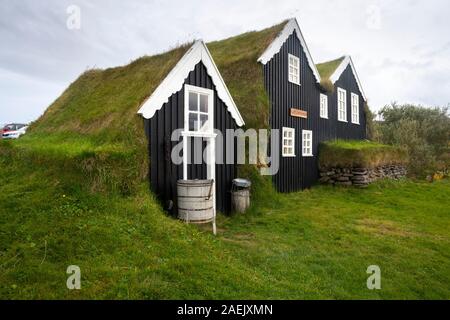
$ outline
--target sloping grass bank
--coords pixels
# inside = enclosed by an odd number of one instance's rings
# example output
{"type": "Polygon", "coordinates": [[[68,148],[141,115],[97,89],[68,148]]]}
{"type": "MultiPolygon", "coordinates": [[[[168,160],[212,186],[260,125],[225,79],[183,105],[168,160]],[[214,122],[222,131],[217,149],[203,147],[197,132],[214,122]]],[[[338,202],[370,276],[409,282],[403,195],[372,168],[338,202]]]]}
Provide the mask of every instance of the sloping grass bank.
{"type": "Polygon", "coordinates": [[[144,150],[135,146],[126,145],[122,142],[98,144],[87,135],[76,135],[72,133],[54,134],[47,136],[38,134],[25,136],[18,141],[0,141],[0,156],[9,158],[25,167],[45,168],[54,172],[63,172],[71,176],[70,180],[87,185],[91,191],[110,192],[118,192],[122,194],[130,194],[136,191],[137,186],[146,179],[148,170],[148,158],[144,150]]]}
{"type": "Polygon", "coordinates": [[[450,235],[449,199],[450,185],[448,180],[435,183],[381,182],[362,190],[318,187],[299,193],[266,195],[266,201],[257,200],[248,214],[231,217],[219,216],[219,236],[212,237],[209,226],[188,225],[166,216],[151,193],[146,182],[140,183],[132,194],[125,195],[118,192],[92,192],[91,186],[74,172],[61,167],[21,161],[2,153],[0,160],[0,297],[4,299],[20,298],[105,299],[208,298],[212,299],[267,298],[279,299],[316,298],[349,298],[378,299],[429,298],[450,299],[450,235]],[[80,266],[82,274],[82,290],[72,292],[66,288],[66,268],[73,264],[80,266]],[[382,271],[382,289],[373,291],[366,288],[367,267],[373,264],[379,265],[382,271]]]}

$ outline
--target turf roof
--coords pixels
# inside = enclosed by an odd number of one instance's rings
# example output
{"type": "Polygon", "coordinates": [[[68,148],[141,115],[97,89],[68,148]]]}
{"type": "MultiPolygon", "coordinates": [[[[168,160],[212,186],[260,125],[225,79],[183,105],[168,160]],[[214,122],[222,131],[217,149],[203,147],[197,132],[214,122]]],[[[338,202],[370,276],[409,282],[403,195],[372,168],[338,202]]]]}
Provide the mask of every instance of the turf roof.
{"type": "Polygon", "coordinates": [[[334,60],[328,61],[322,63],[316,64],[316,66],[323,81],[324,80],[329,80],[331,76],[334,72],[339,66],[344,59],[345,57],[343,56],[339,58],[334,60]]]}
{"type": "Polygon", "coordinates": [[[253,128],[266,128],[269,124],[269,101],[265,91],[264,84],[263,71],[260,64],[257,60],[265,50],[282,30],[288,21],[285,21],[279,24],[263,30],[250,32],[219,41],[212,42],[207,44],[210,52],[235,102],[246,124],[246,127],[253,128]]]}
{"type": "MultiPolygon", "coordinates": [[[[191,46],[190,43],[161,54],[142,57],[127,65],[103,70],[97,69],[86,71],[64,91],[62,95],[53,102],[42,116],[33,124],[29,134],[34,135],[53,133],[67,133],[77,135],[82,135],[99,144],[111,142],[135,146],[137,137],[142,137],[142,119],[136,113],[140,106],[151,94],[191,46]]],[[[265,93],[262,70],[257,59],[283,28],[287,21],[275,26],[256,32],[249,32],[223,40],[207,44],[215,62],[248,127],[264,127],[268,125],[269,104],[265,93]]]]}

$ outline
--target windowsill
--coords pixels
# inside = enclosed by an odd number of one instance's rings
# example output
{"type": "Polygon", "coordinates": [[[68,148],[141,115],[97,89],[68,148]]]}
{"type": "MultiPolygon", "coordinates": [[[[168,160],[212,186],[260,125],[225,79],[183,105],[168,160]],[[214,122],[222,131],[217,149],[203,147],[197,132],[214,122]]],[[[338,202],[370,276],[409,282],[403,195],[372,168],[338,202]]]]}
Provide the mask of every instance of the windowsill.
{"type": "Polygon", "coordinates": [[[294,155],[286,155],[282,154],[282,158],[283,157],[289,158],[296,157],[295,153],[294,155]]]}
{"type": "Polygon", "coordinates": [[[193,131],[182,131],[181,134],[182,136],[199,137],[209,137],[214,138],[218,135],[215,133],[211,132],[193,131]]]}
{"type": "Polygon", "coordinates": [[[358,122],[351,122],[353,123],[351,124],[360,125],[360,123],[358,122]]]}
{"type": "Polygon", "coordinates": [[[347,123],[349,121],[345,120],[342,120],[338,119],[339,122],[342,122],[347,123]]]}
{"type": "Polygon", "coordinates": [[[328,117],[324,117],[320,116],[321,119],[328,119],[326,120],[330,119],[328,117]]]}
{"type": "Polygon", "coordinates": [[[308,154],[306,155],[302,155],[302,157],[313,157],[313,154],[308,154]]]}
{"type": "Polygon", "coordinates": [[[288,81],[290,83],[298,86],[302,86],[301,85],[300,83],[296,83],[289,80],[288,81]]]}

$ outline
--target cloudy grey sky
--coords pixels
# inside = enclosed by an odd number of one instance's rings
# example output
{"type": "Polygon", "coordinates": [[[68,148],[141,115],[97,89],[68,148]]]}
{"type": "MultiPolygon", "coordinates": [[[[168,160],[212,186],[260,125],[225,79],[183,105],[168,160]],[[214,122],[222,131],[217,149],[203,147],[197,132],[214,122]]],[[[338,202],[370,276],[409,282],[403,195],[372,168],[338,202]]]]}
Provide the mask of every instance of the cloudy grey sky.
{"type": "Polygon", "coordinates": [[[83,0],[40,0],[0,0],[0,123],[13,122],[27,122],[36,119],[80,73],[89,68],[96,67],[102,68],[126,64],[140,56],[157,53],[189,40],[201,38],[207,41],[221,39],[247,31],[265,28],[290,17],[297,17],[315,63],[348,54],[352,56],[372,109],[377,110],[392,101],[418,103],[429,106],[443,106],[450,103],[450,2],[446,0],[367,0],[304,1],[300,0],[224,0],[220,1],[180,0],[175,1],[149,0],[116,1],[108,0],[87,1],[83,0]],[[80,29],[70,29],[66,26],[69,15],[66,10],[72,5],[79,6],[81,15],[80,29]]]}

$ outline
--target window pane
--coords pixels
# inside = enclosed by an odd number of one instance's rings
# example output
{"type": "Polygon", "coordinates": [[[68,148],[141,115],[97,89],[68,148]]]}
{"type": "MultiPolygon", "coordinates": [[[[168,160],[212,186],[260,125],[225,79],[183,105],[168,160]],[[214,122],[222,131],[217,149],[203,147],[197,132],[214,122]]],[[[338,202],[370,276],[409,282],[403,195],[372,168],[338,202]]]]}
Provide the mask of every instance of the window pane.
{"type": "Polygon", "coordinates": [[[203,112],[207,113],[208,111],[208,96],[206,95],[200,95],[200,111],[203,112]]]}
{"type": "Polygon", "coordinates": [[[203,130],[208,129],[208,115],[200,114],[200,128],[203,130]]]}
{"type": "Polygon", "coordinates": [[[189,116],[189,130],[192,131],[197,131],[198,120],[197,113],[191,113],[190,111],[189,116]]]}
{"type": "Polygon", "coordinates": [[[193,111],[197,111],[198,109],[198,95],[196,93],[190,92],[189,93],[189,110],[193,111]]]}

